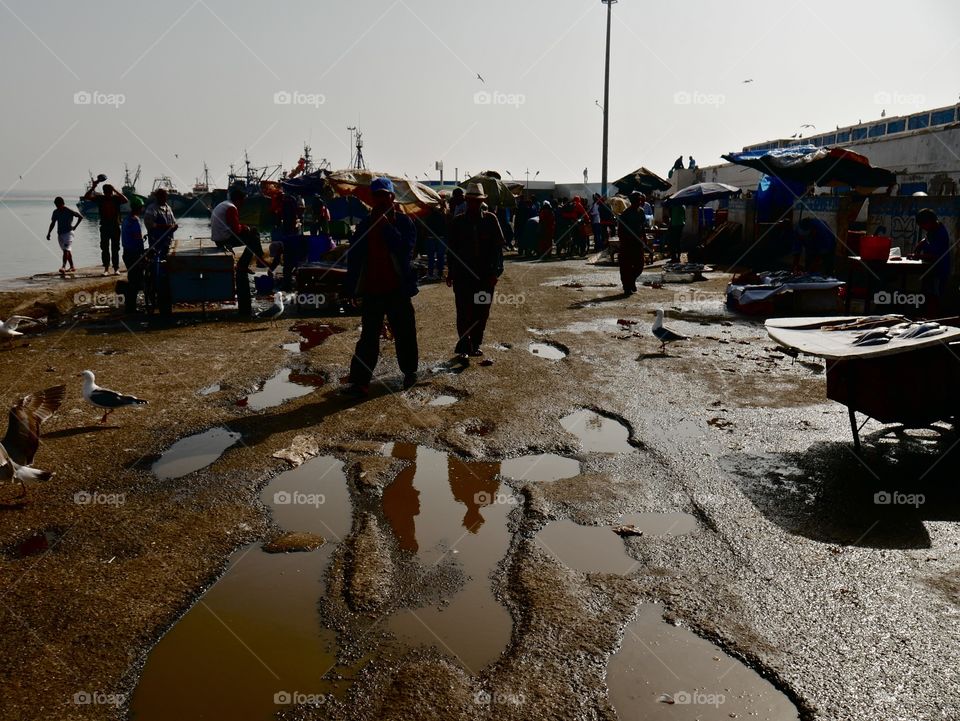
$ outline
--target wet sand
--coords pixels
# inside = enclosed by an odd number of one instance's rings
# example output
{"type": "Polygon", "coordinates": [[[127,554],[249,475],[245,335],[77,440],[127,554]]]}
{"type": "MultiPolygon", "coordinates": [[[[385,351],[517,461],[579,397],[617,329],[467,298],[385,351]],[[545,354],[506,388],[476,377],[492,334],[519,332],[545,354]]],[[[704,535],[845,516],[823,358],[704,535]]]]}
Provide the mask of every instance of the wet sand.
{"type": "MultiPolygon", "coordinates": [[[[392,350],[387,344],[370,398],[360,404],[334,395],[358,334],[358,317],[319,320],[342,329],[305,350],[295,317],[279,323],[240,321],[231,313],[179,313],[175,327],[147,327],[104,312],[75,317],[62,291],[0,293],[0,310],[55,309],[60,321],[0,349],[6,400],[64,381],[70,385],[66,404],[47,424],[35,465],[57,472],[48,483],[31,484],[26,505],[0,510],[2,692],[5,719],[124,719],[145,661],[158,640],[226,569],[231,554],[276,534],[277,526],[258,494],[290,465],[272,455],[295,444],[343,461],[352,504],[350,531],[339,544],[311,552],[329,559],[318,578],[317,623],[336,638],[335,692],[318,706],[276,710],[316,719],[615,718],[605,678],[628,625],[647,603],[768,679],[804,719],[956,716],[960,696],[945,670],[960,666],[956,624],[960,502],[940,483],[956,466],[945,461],[920,485],[936,502],[919,509],[878,508],[872,501],[875,485],[893,479],[908,491],[945,446],[878,448],[864,465],[851,456],[844,408],[826,402],[823,373],[775,352],[758,323],[730,318],[718,302],[688,304],[685,287],[646,288],[629,299],[616,293],[616,270],[571,263],[510,263],[497,291],[525,297],[523,305],[493,307],[487,338],[489,366],[449,364],[455,333],[451,293],[442,285],[425,287],[417,298],[422,382],[403,394],[392,350]],[[411,458],[382,456],[384,443],[418,444],[470,464],[549,453],[577,460],[578,476],[499,480],[516,503],[505,510],[509,538],[482,583],[505,610],[510,628],[502,654],[469,669],[439,644],[397,644],[389,620],[402,610],[442,606],[466,581],[456,567],[440,562],[429,584],[389,520],[383,498],[411,458]],[[552,522],[606,527],[647,513],[684,513],[698,520],[696,531],[615,539],[629,561],[627,574],[571,568],[536,542],[552,522]],[[242,437],[203,469],[160,480],[151,468],[174,442],[216,427],[242,437]],[[80,396],[79,371],[94,369],[101,385],[143,396],[150,405],[116,412],[105,429],[80,396]],[[239,402],[285,370],[330,381],[310,393],[255,408],[239,402]],[[563,419],[587,410],[627,429],[608,446],[564,429],[563,419]],[[665,307],[670,327],[692,338],[662,354],[648,330],[656,307],[665,307]],[[529,352],[531,342],[565,350],[555,361],[529,352]],[[890,454],[915,473],[895,477],[890,454]],[[456,403],[430,405],[446,395],[456,403]]],[[[727,277],[714,273],[698,290],[721,294],[727,277]]],[[[239,664],[258,664],[238,643],[239,664]]],[[[684,684],[650,693],[696,692],[684,684]]]]}

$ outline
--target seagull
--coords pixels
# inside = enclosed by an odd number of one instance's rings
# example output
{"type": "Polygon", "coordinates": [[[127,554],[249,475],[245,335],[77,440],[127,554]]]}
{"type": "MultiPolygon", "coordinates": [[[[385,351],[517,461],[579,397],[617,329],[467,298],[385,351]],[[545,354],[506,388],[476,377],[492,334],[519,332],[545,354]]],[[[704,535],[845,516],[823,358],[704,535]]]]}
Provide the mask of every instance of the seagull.
{"type": "Polygon", "coordinates": [[[34,481],[48,480],[53,474],[30,466],[39,447],[41,424],[56,412],[63,402],[66,392],[66,385],[60,385],[22,397],[10,410],[7,431],[0,445],[0,481],[17,481],[22,488],[21,497],[26,494],[25,480],[34,481]]]}
{"type": "Polygon", "coordinates": [[[485,81],[483,77],[478,73],[477,74],[477,78],[483,83],[485,83],[485,81]]]}
{"type": "Polygon", "coordinates": [[[43,321],[25,316],[13,315],[6,322],[0,321],[0,338],[5,339],[11,339],[22,336],[24,334],[17,330],[19,323],[24,322],[30,322],[44,325],[43,321]]]}
{"type": "Polygon", "coordinates": [[[801,129],[806,128],[811,128],[816,129],[816,126],[812,124],[802,124],[800,127],[801,129]]]}
{"type": "Polygon", "coordinates": [[[742,81],[742,84],[752,83],[754,81],[751,77],[750,79],[746,79],[742,81]]]}
{"type": "Polygon", "coordinates": [[[685,336],[681,335],[667,328],[663,325],[664,313],[663,309],[656,310],[656,318],[652,327],[652,333],[661,343],[661,353],[665,353],[665,348],[667,343],[689,339],[685,336]]]}
{"type": "Polygon", "coordinates": [[[118,408],[133,405],[143,405],[148,402],[131,395],[121,394],[112,390],[99,387],[96,383],[94,372],[85,369],[81,374],[84,379],[83,388],[83,398],[97,407],[107,409],[100,422],[101,424],[105,423],[109,415],[118,408]]]}
{"type": "Polygon", "coordinates": [[[281,291],[274,294],[274,302],[270,307],[258,313],[258,318],[275,320],[282,316],[285,310],[284,301],[284,295],[281,291]]]}

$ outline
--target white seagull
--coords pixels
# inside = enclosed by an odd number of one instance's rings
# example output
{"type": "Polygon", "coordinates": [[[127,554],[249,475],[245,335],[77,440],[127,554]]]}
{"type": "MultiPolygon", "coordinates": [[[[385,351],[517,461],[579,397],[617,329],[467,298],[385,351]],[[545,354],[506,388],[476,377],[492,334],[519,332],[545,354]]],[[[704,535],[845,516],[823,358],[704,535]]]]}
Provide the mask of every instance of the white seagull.
{"type": "Polygon", "coordinates": [[[665,348],[667,343],[684,340],[688,340],[688,337],[679,334],[669,329],[663,325],[664,313],[663,309],[656,310],[656,318],[652,327],[652,333],[661,343],[661,353],[665,353],[665,348]]]}
{"type": "Polygon", "coordinates": [[[83,386],[83,398],[95,406],[107,409],[100,421],[101,424],[105,423],[109,415],[118,408],[134,405],[144,405],[148,402],[131,395],[123,394],[107,389],[98,386],[95,381],[95,374],[89,370],[84,370],[81,375],[84,379],[83,386]]]}
{"type": "Polygon", "coordinates": [[[66,392],[66,385],[60,385],[22,397],[10,410],[7,431],[0,445],[0,481],[14,481],[19,483],[22,489],[21,496],[26,494],[25,481],[46,481],[54,474],[50,472],[31,467],[40,443],[40,425],[46,420],[62,405],[66,392]]]}
{"type": "Polygon", "coordinates": [[[43,321],[25,316],[14,315],[4,322],[0,320],[0,338],[5,339],[11,339],[22,336],[24,334],[16,329],[21,322],[30,322],[44,325],[43,321]]]}
{"type": "Polygon", "coordinates": [[[275,320],[282,316],[285,311],[284,299],[284,295],[281,291],[274,294],[274,301],[272,305],[259,313],[257,317],[263,319],[275,320]]]}

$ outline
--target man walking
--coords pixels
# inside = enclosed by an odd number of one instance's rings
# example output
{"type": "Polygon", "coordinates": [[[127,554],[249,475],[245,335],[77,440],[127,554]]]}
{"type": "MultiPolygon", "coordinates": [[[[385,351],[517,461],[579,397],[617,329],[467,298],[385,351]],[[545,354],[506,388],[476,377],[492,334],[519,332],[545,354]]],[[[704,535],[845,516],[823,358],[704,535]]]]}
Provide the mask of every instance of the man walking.
{"type": "Polygon", "coordinates": [[[110,184],[103,185],[103,194],[95,192],[97,185],[102,181],[98,178],[94,180],[90,188],[82,198],[97,202],[99,217],[101,258],[104,269],[102,275],[106,276],[110,274],[111,260],[114,275],[119,275],[120,257],[120,207],[129,202],[127,198],[110,184]]]}
{"type": "Polygon", "coordinates": [[[465,193],[466,211],[454,219],[448,244],[449,249],[447,285],[453,287],[456,306],[458,341],[454,352],[461,357],[484,355],[480,347],[491,308],[496,283],[503,270],[503,252],[504,240],[499,222],[493,214],[481,208],[486,196],[481,184],[471,184],[465,193]]]}
{"type": "Polygon", "coordinates": [[[619,217],[619,264],[621,281],[624,294],[629,295],[637,291],[636,282],[643,270],[645,261],[647,220],[643,210],[645,195],[637,190],[630,194],[631,205],[619,217]]]}
{"type": "Polygon", "coordinates": [[[57,196],[54,201],[55,205],[46,237],[48,241],[55,226],[57,227],[58,243],[62,252],[62,263],[59,271],[60,275],[64,275],[68,272],[74,272],[75,268],[72,256],[72,244],[75,230],[83,219],[83,215],[65,206],[64,198],[57,196]]]}
{"type": "Polygon", "coordinates": [[[343,393],[356,398],[366,397],[379,356],[381,329],[386,316],[393,332],[398,363],[403,376],[403,388],[411,388],[417,382],[418,352],[415,315],[412,299],[418,292],[416,275],[411,263],[416,239],[416,229],[412,221],[397,210],[394,204],[395,195],[393,183],[389,178],[381,177],[371,181],[372,207],[370,215],[359,224],[347,252],[348,267],[345,287],[347,292],[360,299],[362,306],[362,330],[350,364],[349,386],[343,393]]]}
{"type": "Polygon", "coordinates": [[[259,264],[264,265],[262,248],[259,232],[255,229],[240,223],[239,209],[243,206],[246,195],[242,188],[235,187],[230,190],[229,198],[216,206],[211,215],[211,239],[217,246],[226,249],[243,246],[244,250],[239,259],[235,271],[235,276],[238,310],[241,316],[252,316],[252,307],[249,276],[251,262],[256,259],[259,264]]]}

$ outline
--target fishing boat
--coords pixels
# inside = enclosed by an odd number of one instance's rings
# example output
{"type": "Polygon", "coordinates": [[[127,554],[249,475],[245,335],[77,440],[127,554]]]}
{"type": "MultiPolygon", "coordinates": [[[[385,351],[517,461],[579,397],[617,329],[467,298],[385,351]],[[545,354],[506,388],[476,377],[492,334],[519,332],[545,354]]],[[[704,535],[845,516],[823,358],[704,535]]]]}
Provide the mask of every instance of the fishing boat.
{"type": "Polygon", "coordinates": [[[193,217],[209,217],[213,206],[213,195],[210,190],[209,183],[209,169],[205,162],[203,168],[203,177],[196,179],[191,191],[184,196],[187,205],[182,215],[193,217]]]}

